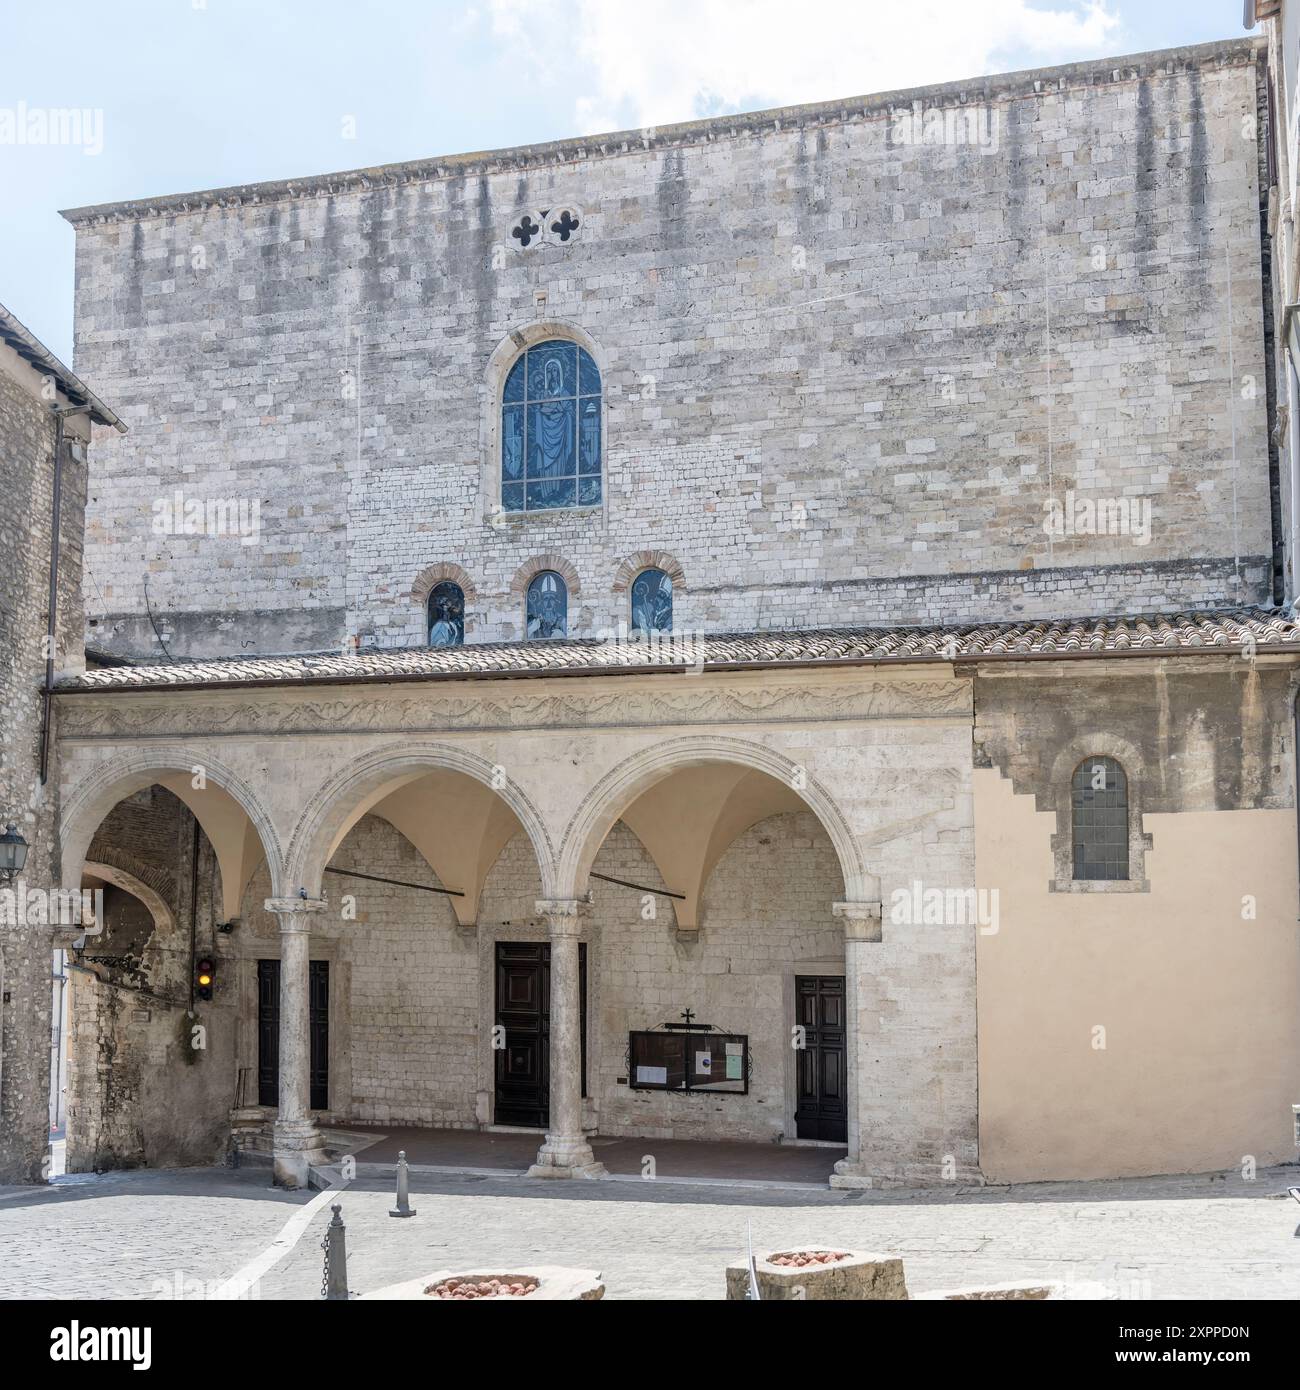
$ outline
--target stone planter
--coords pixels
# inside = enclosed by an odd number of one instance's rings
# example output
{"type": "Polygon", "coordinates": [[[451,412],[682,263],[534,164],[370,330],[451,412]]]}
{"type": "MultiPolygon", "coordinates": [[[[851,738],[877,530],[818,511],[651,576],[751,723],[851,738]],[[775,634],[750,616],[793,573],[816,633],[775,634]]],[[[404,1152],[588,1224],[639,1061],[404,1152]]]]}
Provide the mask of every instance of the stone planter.
{"type": "Polygon", "coordinates": [[[505,1274],[496,1269],[465,1271],[443,1270],[363,1294],[361,1299],[380,1300],[421,1300],[439,1303],[458,1301],[494,1301],[511,1302],[572,1300],[591,1301],[603,1298],[604,1288],[600,1272],[551,1266],[517,1268],[505,1274]],[[427,1292],[448,1280],[480,1282],[497,1278],[504,1283],[535,1282],[537,1286],[532,1292],[522,1295],[503,1294],[470,1300],[449,1299],[427,1292]]]}
{"type": "MultiPolygon", "coordinates": [[[[843,1258],[832,1263],[807,1265],[803,1267],[771,1263],[776,1256],[820,1252],[827,1247],[810,1246],[802,1248],[793,1246],[767,1253],[754,1261],[761,1300],[807,1300],[898,1301],[908,1299],[902,1259],[858,1251],[847,1251],[843,1258]]],[[[747,1261],[728,1265],[726,1273],[727,1299],[731,1301],[746,1299],[749,1278],[747,1261]]]]}

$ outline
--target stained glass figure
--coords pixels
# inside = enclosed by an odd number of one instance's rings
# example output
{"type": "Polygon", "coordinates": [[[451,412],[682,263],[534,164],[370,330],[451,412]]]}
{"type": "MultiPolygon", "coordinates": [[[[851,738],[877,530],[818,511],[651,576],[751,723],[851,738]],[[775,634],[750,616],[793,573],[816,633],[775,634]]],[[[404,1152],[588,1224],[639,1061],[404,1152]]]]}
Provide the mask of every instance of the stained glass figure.
{"type": "Polygon", "coordinates": [[[526,632],[529,639],[545,639],[565,636],[567,631],[567,588],[561,576],[553,571],[542,571],[533,577],[528,587],[526,599],[526,632]]]}
{"type": "Polygon", "coordinates": [[[431,589],[428,601],[429,645],[433,647],[462,645],[464,638],[464,595],[461,587],[451,581],[441,581],[431,589]]]}
{"type": "Polygon", "coordinates": [[[660,569],[652,568],[642,571],[634,580],[631,590],[631,626],[634,633],[644,634],[667,633],[672,631],[672,583],[668,574],[660,569]]]}
{"type": "Polygon", "coordinates": [[[602,493],[601,383],[598,369],[589,354],[572,341],[550,340],[530,346],[511,368],[503,390],[501,475],[503,511],[516,512],[599,505],[602,493]]]}

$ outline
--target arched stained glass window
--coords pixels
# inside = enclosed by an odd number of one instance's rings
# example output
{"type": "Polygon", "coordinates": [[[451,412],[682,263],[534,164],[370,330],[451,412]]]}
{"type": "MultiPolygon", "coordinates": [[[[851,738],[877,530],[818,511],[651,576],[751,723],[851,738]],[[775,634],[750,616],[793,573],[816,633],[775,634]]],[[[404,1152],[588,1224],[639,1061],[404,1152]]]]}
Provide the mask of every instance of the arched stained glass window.
{"type": "Polygon", "coordinates": [[[427,609],[429,630],[428,641],[431,647],[462,645],[464,640],[464,595],[460,586],[451,581],[440,581],[430,592],[427,609]]]}
{"type": "Polygon", "coordinates": [[[528,348],[517,360],[506,378],[502,408],[502,508],[506,513],[597,505],[602,501],[601,378],[594,361],[586,351],[571,341],[549,340],[528,348]]]}
{"type": "Polygon", "coordinates": [[[1128,791],[1126,777],[1119,763],[1108,757],[1091,757],[1078,764],[1072,780],[1072,820],[1073,876],[1075,880],[1127,880],[1129,875],[1128,791]]]}
{"type": "Polygon", "coordinates": [[[667,633],[672,631],[672,580],[664,570],[651,568],[641,572],[631,585],[631,627],[635,634],[667,633]]]}
{"type": "Polygon", "coordinates": [[[541,639],[563,637],[567,632],[567,588],[562,577],[554,571],[546,570],[535,575],[528,586],[526,600],[526,630],[528,639],[541,639]]]}

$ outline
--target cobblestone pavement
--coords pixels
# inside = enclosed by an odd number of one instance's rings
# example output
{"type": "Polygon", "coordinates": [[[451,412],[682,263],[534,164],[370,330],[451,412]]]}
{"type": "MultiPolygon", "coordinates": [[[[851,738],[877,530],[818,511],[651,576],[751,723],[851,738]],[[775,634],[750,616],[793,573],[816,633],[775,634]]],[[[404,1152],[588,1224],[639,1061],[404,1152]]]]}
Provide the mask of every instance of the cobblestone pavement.
{"type": "MultiPolygon", "coordinates": [[[[748,1222],[757,1248],[800,1243],[844,1245],[902,1255],[912,1291],[1026,1278],[1102,1286],[1122,1298],[1300,1298],[1300,1206],[1277,1195],[1300,1175],[1292,1168],[1263,1171],[1252,1184],[1231,1176],[1133,1180],[926,1193],[736,1190],[637,1181],[569,1182],[413,1173],[413,1220],[392,1220],[390,1180],[361,1177],[338,1196],[348,1228],[349,1284],[355,1291],[367,1291],[441,1268],[503,1272],[511,1266],[552,1263],[603,1270],[609,1298],[722,1297],[724,1265],[744,1253],[748,1222]]],[[[0,1297],[147,1297],[180,1278],[211,1288],[257,1258],[315,1194],[274,1192],[264,1170],[202,1169],[67,1178],[47,1190],[0,1189],[0,1297]]],[[[256,1294],[265,1299],[317,1298],[321,1280],[320,1239],[330,1212],[321,1204],[296,1247],[261,1277],[256,1294]]]]}
{"type": "Polygon", "coordinates": [[[141,1170],[101,1175],[81,1174],[62,1177],[48,1187],[0,1188],[0,1298],[154,1298],[162,1296],[160,1286],[197,1295],[201,1288],[212,1288],[264,1250],[294,1213],[308,1203],[316,1193],[287,1193],[270,1188],[268,1170],[203,1169],[141,1170]]]}

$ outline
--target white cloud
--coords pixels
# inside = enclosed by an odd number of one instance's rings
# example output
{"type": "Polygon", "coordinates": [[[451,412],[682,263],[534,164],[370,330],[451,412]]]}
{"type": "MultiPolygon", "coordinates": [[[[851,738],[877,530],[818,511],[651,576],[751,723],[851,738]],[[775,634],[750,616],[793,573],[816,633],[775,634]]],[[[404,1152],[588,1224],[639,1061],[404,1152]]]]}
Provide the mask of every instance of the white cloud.
{"type": "Polygon", "coordinates": [[[572,89],[576,134],[662,124],[718,113],[852,96],[981,75],[1018,64],[1043,65],[1101,55],[1112,49],[1120,23],[1105,0],[1037,0],[1038,9],[1025,0],[750,0],[564,0],[560,4],[529,0],[489,0],[494,34],[516,59],[529,63],[531,72],[572,89]]]}

